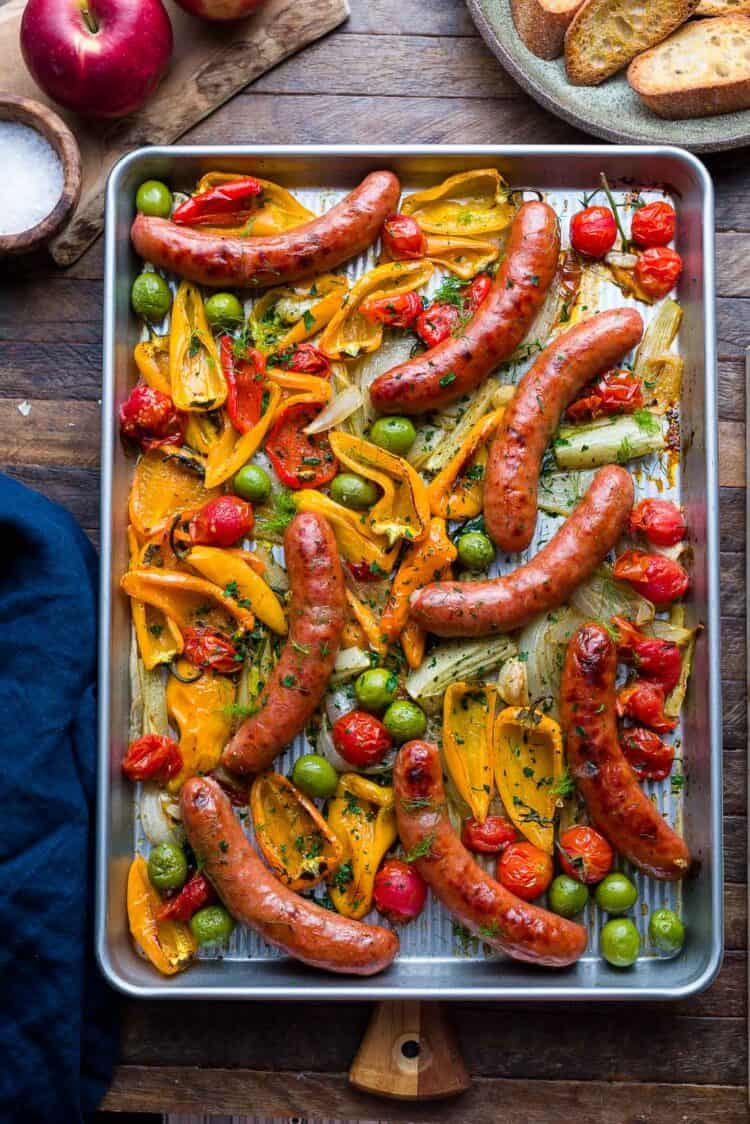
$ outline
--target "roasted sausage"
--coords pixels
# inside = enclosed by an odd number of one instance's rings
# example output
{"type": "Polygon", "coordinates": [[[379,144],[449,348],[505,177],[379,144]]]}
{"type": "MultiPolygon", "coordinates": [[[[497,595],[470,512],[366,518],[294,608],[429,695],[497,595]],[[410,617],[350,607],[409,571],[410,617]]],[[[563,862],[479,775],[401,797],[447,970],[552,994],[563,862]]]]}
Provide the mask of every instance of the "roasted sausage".
{"type": "Polygon", "coordinates": [[[188,840],[209,879],[232,916],[258,932],[267,942],[306,964],[338,973],[370,975],[383,970],[394,960],[399,948],[399,938],[388,929],[348,919],[319,906],[288,889],[269,871],[254,851],[232,809],[230,801],[215,780],[207,777],[193,777],[183,785],[180,798],[183,822],[188,840]]]}
{"type": "Polygon", "coordinates": [[[440,636],[451,637],[472,637],[515,630],[539,614],[553,609],[565,602],[573,591],[597,568],[623,532],[633,504],[634,492],[632,478],[624,468],[612,464],[599,470],[581,502],[546,546],[531,560],[506,576],[478,582],[440,582],[427,585],[411,596],[410,615],[423,628],[440,636]]]}
{"type": "Polygon", "coordinates": [[[322,516],[312,513],[298,513],[286,530],[284,541],[285,557],[291,592],[288,636],[280,658],[263,693],[260,710],[245,721],[223,751],[222,764],[233,773],[246,774],[263,771],[306,725],[324,694],[339,648],[346,615],[344,580],[335,539],[328,523],[322,516]]]}
{"type": "Polygon", "coordinates": [[[546,347],[520,382],[513,398],[505,410],[491,447],[485,478],[484,514],[487,531],[498,546],[509,553],[524,550],[532,540],[537,518],[537,491],[543,455],[564,411],[580,389],[618,363],[642,339],[643,320],[636,310],[623,308],[600,313],[566,331],[546,347]]]}
{"type": "Polygon", "coordinates": [[[513,222],[504,259],[488,295],[461,334],[450,338],[412,359],[384,373],[374,380],[369,392],[374,408],[381,413],[415,414],[440,408],[468,393],[480,384],[500,362],[508,358],[525,336],[549,289],[557,268],[560,242],[557,218],[551,207],[543,202],[529,202],[521,206],[513,222]]]}
{"type": "Polygon", "coordinates": [[[615,849],[645,873],[661,880],[682,879],[689,870],[691,858],[684,840],[668,825],[643,791],[634,772],[619,747],[615,707],[616,645],[606,629],[597,623],[588,623],[579,628],[569,642],[562,677],[560,703],[561,723],[566,736],[568,765],[585,802],[593,824],[603,833],[615,849]]]}
{"type": "Polygon", "coordinates": [[[579,959],[586,947],[586,931],[582,926],[519,899],[483,871],[463,845],[451,824],[447,812],[440,759],[436,747],[424,741],[411,741],[399,750],[394,771],[394,794],[399,836],[408,856],[420,856],[413,859],[418,871],[453,916],[484,942],[516,959],[551,967],[567,966],[579,959]]]}
{"type": "Polygon", "coordinates": [[[144,259],[191,281],[209,286],[253,288],[292,282],[304,277],[329,271],[365,250],[376,240],[386,217],[397,209],[401,189],[397,177],[387,170],[370,174],[342,201],[325,214],[298,227],[274,236],[243,238],[212,233],[174,223],[169,220],[139,214],[133,224],[131,236],[134,249],[144,259]]]}

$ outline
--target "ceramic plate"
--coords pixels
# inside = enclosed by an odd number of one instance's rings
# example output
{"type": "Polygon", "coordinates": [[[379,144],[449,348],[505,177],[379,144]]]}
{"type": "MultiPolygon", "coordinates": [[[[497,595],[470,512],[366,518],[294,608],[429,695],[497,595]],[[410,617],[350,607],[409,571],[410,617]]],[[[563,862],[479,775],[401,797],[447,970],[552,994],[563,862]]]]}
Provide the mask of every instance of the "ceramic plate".
{"type": "Polygon", "coordinates": [[[595,135],[612,141],[638,143],[675,144],[695,152],[719,151],[750,144],[750,110],[701,119],[671,121],[660,118],[645,108],[627,83],[624,72],[597,87],[575,87],[566,82],[563,60],[545,61],[536,57],[526,48],[514,28],[509,0],[467,0],[467,5],[484,40],[502,64],[539,104],[565,120],[595,135]]]}

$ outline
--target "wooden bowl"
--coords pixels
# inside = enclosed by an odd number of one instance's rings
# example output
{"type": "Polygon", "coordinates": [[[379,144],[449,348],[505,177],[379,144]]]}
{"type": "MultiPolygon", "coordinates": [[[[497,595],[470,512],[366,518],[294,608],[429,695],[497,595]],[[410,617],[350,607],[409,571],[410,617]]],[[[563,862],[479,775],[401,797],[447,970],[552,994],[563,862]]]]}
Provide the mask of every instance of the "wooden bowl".
{"type": "Polygon", "coordinates": [[[33,227],[19,233],[0,235],[0,256],[26,253],[41,248],[62,228],[79,200],[81,185],[81,158],[78,145],[71,131],[58,115],[48,106],[28,98],[0,93],[0,120],[20,123],[31,127],[44,136],[56,152],[61,161],[63,169],[63,186],[61,195],[53,210],[33,227]]]}

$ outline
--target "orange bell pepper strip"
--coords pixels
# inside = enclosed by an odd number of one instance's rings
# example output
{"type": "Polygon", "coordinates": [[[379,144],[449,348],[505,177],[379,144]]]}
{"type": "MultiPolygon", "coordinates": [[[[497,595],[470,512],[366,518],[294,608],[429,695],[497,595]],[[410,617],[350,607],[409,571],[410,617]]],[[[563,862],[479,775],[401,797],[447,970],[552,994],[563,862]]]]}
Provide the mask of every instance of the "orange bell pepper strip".
{"type": "Polygon", "coordinates": [[[196,614],[198,609],[207,605],[223,611],[236,619],[242,628],[249,630],[254,627],[255,618],[252,612],[240,605],[234,598],[225,596],[221,588],[209,581],[183,572],[154,569],[137,569],[128,571],[121,579],[120,586],[126,594],[158,609],[175,622],[182,632],[196,626],[196,614]]]}
{"type": "Polygon", "coordinates": [[[434,517],[429,522],[426,538],[408,547],[394,579],[380,622],[381,632],[388,643],[394,642],[401,633],[408,619],[410,595],[426,584],[439,579],[445,568],[457,558],[457,549],[447,536],[445,519],[434,517]]]}
{"type": "Polygon", "coordinates": [[[171,383],[169,375],[169,340],[167,336],[153,336],[149,340],[138,343],[135,348],[133,355],[136,366],[147,385],[153,388],[171,396],[171,383]]]}
{"type": "Polygon", "coordinates": [[[401,646],[408,665],[413,671],[420,667],[424,658],[426,643],[426,631],[412,619],[408,619],[401,632],[400,639],[401,646]]]}
{"type": "Polygon", "coordinates": [[[129,926],[133,938],[155,968],[164,975],[172,975],[186,968],[198,948],[187,924],[173,921],[157,921],[156,916],[163,903],[157,892],[151,885],[145,860],[140,856],[136,856],[129,869],[127,884],[127,907],[129,926]]]}
{"type": "Polygon", "coordinates": [[[369,607],[359,600],[351,590],[346,589],[346,599],[353,616],[361,627],[367,639],[368,646],[379,655],[385,655],[387,647],[383,640],[380,627],[376,618],[369,607]]]}
{"type": "Polygon", "coordinates": [[[450,503],[455,483],[464,468],[475,455],[481,446],[486,443],[495,431],[503,415],[503,410],[495,410],[479,419],[471,429],[457,453],[432,481],[427,490],[432,515],[447,519],[455,515],[450,503]]]}
{"type": "MultiPolygon", "coordinates": [[[[158,665],[171,662],[183,649],[183,638],[175,622],[159,610],[133,597],[131,601],[131,611],[139,652],[147,670],[152,670],[158,665]]],[[[134,529],[130,525],[127,534],[131,568],[147,567],[149,553],[154,544],[150,543],[140,544],[134,529]]]]}

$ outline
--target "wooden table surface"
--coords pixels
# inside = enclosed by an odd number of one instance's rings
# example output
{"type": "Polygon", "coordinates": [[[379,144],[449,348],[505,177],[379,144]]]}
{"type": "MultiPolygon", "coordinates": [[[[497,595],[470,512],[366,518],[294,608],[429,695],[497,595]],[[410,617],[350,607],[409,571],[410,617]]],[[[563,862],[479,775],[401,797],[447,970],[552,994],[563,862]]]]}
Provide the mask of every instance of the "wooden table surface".
{"type": "MultiPolygon", "coordinates": [[[[369,1018],[366,1004],[252,1004],[123,1002],[121,1062],[103,1107],[113,1111],[196,1111],[270,1116],[548,1124],[573,1118],[589,1124],[747,1121],[746,954],[746,741],[744,619],[744,453],[743,354],[750,337],[750,154],[746,149],[707,160],[717,188],[721,467],[726,893],[726,956],[718,981],[702,996],[672,1005],[599,1005],[541,1006],[457,1004],[450,1011],[474,1085],[459,1101],[421,1105],[386,1103],[348,1089],[345,1075],[369,1018]]],[[[505,74],[478,37],[461,0],[351,0],[352,18],[341,30],[271,72],[187,135],[186,142],[226,144],[343,142],[562,143],[589,139],[538,108],[505,74]]],[[[97,525],[103,251],[100,242],[64,274],[43,263],[17,264],[3,275],[0,291],[0,467],[67,506],[96,541],[97,525]]]]}

